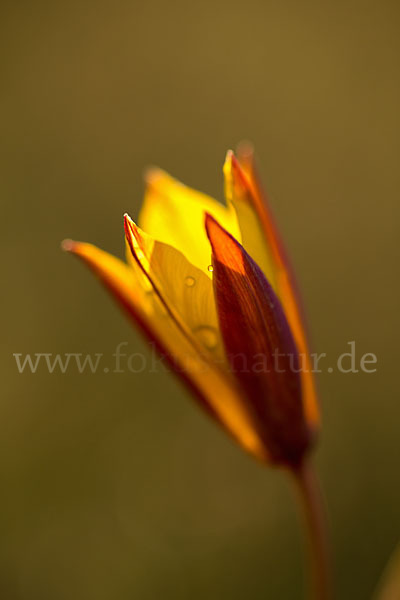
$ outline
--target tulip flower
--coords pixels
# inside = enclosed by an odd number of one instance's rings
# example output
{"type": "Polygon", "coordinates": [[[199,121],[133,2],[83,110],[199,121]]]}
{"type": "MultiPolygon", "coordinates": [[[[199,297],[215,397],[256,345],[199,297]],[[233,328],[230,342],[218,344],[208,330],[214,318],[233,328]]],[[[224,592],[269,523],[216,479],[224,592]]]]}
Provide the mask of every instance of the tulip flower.
{"type": "Polygon", "coordinates": [[[127,254],[127,263],[87,243],[64,241],[64,248],[81,258],[100,279],[144,334],[167,360],[170,367],[189,387],[202,407],[241,447],[262,462],[284,468],[294,475],[302,492],[314,545],[314,560],[319,563],[319,573],[315,586],[316,598],[326,598],[326,579],[319,555],[324,554],[320,514],[310,473],[308,457],[319,429],[319,414],[302,311],[292,272],[255,169],[252,153],[248,146],[241,146],[237,158],[229,150],[224,167],[226,206],[185,186],[161,170],[152,169],[146,173],[147,189],[137,226],[127,214],[124,218],[127,254]]]}

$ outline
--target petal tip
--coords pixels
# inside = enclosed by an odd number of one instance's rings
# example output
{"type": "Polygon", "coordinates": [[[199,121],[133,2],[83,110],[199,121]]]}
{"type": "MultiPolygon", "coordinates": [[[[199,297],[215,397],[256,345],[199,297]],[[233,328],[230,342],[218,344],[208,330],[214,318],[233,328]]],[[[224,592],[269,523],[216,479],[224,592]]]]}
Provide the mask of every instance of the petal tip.
{"type": "Polygon", "coordinates": [[[76,251],[78,244],[78,242],[76,242],[70,239],[64,239],[61,243],[61,249],[65,252],[72,253],[76,251]]]}
{"type": "Polygon", "coordinates": [[[225,163],[229,163],[232,159],[234,156],[234,151],[232,149],[228,149],[226,153],[225,159],[225,163]]]}
{"type": "Polygon", "coordinates": [[[165,172],[160,168],[154,165],[150,165],[145,168],[143,175],[144,179],[144,180],[147,185],[149,185],[153,184],[162,178],[165,174],[165,172]]]}
{"type": "Polygon", "coordinates": [[[124,227],[126,233],[129,227],[131,219],[128,213],[124,213],[123,217],[124,221],[124,227]]]}
{"type": "Polygon", "coordinates": [[[137,228],[134,222],[131,218],[128,213],[125,213],[123,219],[124,217],[124,228],[127,239],[131,246],[132,236],[136,236],[135,235],[137,228]]]}
{"type": "Polygon", "coordinates": [[[229,149],[228,150],[226,154],[224,163],[223,168],[223,172],[225,176],[225,177],[229,177],[231,173],[232,168],[232,164],[235,158],[235,156],[233,150],[229,149]]]}
{"type": "Polygon", "coordinates": [[[246,202],[249,202],[250,188],[249,182],[239,160],[232,151],[224,164],[224,171],[226,183],[226,194],[227,198],[239,200],[246,202]]]}
{"type": "Polygon", "coordinates": [[[243,262],[241,259],[241,254],[240,245],[231,234],[222,227],[218,221],[206,212],[205,222],[206,232],[211,245],[213,265],[215,261],[219,262],[237,271],[242,271],[243,262]]]}
{"type": "Polygon", "coordinates": [[[208,239],[210,240],[211,244],[214,236],[214,234],[217,230],[221,230],[222,228],[218,222],[210,213],[206,212],[205,215],[205,227],[208,239]]]}
{"type": "Polygon", "coordinates": [[[136,261],[140,263],[145,257],[143,249],[143,233],[138,227],[128,214],[124,214],[124,227],[126,238],[132,254],[136,261]]]}

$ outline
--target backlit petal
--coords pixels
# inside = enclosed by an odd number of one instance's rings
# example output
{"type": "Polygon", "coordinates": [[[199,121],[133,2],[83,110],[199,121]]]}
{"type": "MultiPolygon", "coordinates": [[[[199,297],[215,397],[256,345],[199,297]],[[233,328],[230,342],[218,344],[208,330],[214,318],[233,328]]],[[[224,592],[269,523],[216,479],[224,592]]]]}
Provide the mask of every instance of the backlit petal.
{"type": "Polygon", "coordinates": [[[236,237],[240,236],[235,215],[232,211],[212,198],[188,187],[161,170],[155,168],[148,171],[146,175],[147,185],[144,202],[139,218],[139,226],[150,235],[161,242],[171,245],[183,253],[188,261],[200,269],[210,278],[208,268],[211,256],[209,243],[204,230],[204,215],[207,211],[221,222],[226,229],[236,237]]]}
{"type": "Polygon", "coordinates": [[[194,393],[203,408],[248,451],[261,460],[266,460],[267,456],[264,447],[244,406],[234,382],[219,369],[209,363],[196,349],[165,308],[151,284],[138,265],[132,267],[90,244],[68,241],[63,244],[64,249],[75,254],[83,260],[97,276],[148,338],[170,366],[194,393]]]}
{"type": "Polygon", "coordinates": [[[252,198],[252,190],[245,174],[242,170],[232,151],[228,151],[223,169],[225,181],[225,194],[228,205],[232,205],[237,217],[241,238],[241,242],[243,246],[260,267],[277,293],[277,266],[275,262],[269,246],[261,223],[257,213],[254,209],[252,198]]]}
{"type": "Polygon", "coordinates": [[[181,326],[189,338],[193,338],[193,342],[199,346],[199,350],[206,355],[207,359],[220,364],[222,369],[225,364],[225,358],[223,346],[219,330],[212,281],[205,273],[190,263],[183,254],[171,246],[155,239],[143,231],[126,215],[125,220],[126,235],[133,256],[162,298],[168,311],[181,326]]]}

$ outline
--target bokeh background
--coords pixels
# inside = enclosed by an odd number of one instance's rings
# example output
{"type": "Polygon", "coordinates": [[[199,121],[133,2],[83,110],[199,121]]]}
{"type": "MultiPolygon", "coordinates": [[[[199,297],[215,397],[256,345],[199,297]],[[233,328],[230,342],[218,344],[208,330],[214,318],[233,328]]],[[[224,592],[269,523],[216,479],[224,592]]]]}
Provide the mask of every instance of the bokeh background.
{"type": "Polygon", "coordinates": [[[339,599],[368,599],[400,534],[400,415],[398,384],[398,285],[399,11],[397,1],[304,2],[238,1],[205,2],[39,1],[1,3],[1,143],[2,373],[0,477],[0,597],[9,600],[112,600],[302,598],[303,590],[301,539],[290,487],[282,473],[262,468],[243,453],[202,414],[176,380],[166,373],[79,373],[72,367],[66,372],[19,373],[12,353],[101,353],[110,358],[119,342],[128,342],[127,351],[148,353],[146,346],[95,279],[77,261],[61,252],[59,243],[65,236],[90,241],[123,256],[123,212],[137,216],[143,192],[142,171],[149,164],[158,164],[187,183],[222,199],[222,165],[226,150],[245,137],[254,141],[273,207],[291,253],[304,294],[315,350],[334,360],[355,340],[357,357],[371,351],[379,357],[376,374],[321,373],[318,380],[325,423],[316,459],[328,502],[339,599]]]}

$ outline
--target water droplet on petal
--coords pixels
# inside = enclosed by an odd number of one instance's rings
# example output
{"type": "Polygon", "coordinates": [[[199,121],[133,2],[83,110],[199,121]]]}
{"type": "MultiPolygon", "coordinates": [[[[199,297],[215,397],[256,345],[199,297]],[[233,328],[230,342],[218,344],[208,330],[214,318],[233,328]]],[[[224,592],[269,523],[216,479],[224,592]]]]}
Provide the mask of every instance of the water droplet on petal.
{"type": "Polygon", "coordinates": [[[204,325],[206,326],[202,326],[196,327],[192,332],[198,337],[201,342],[207,349],[211,350],[215,349],[218,343],[218,337],[216,329],[213,327],[204,325]]]}
{"type": "Polygon", "coordinates": [[[211,265],[208,266],[208,271],[211,272],[213,272],[213,266],[211,265]]]}
{"type": "Polygon", "coordinates": [[[192,287],[194,286],[196,282],[194,278],[190,276],[186,276],[188,277],[185,277],[185,283],[187,287],[192,287]]]}

